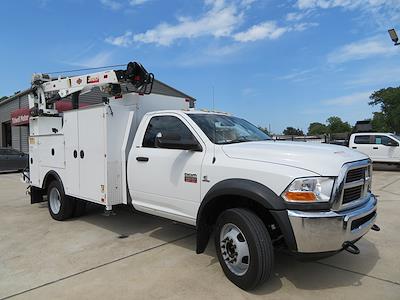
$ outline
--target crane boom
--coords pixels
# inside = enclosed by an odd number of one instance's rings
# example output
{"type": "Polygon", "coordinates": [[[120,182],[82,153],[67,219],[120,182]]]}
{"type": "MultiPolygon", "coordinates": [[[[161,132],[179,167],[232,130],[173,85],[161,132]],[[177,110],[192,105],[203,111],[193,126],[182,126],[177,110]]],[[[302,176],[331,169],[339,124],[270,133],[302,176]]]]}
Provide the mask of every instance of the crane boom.
{"type": "Polygon", "coordinates": [[[154,77],[153,73],[148,73],[142,65],[136,62],[130,62],[127,66],[126,70],[110,70],[76,76],[53,79],[47,74],[38,73],[32,75],[32,90],[29,96],[29,105],[32,115],[54,115],[58,113],[55,107],[55,102],[67,97],[71,96],[73,101],[74,108],[77,108],[77,104],[79,95],[89,92],[95,87],[99,87],[102,91],[114,96],[121,94],[122,92],[120,84],[127,83],[131,83],[136,89],[136,93],[147,94],[151,93],[154,77]]]}

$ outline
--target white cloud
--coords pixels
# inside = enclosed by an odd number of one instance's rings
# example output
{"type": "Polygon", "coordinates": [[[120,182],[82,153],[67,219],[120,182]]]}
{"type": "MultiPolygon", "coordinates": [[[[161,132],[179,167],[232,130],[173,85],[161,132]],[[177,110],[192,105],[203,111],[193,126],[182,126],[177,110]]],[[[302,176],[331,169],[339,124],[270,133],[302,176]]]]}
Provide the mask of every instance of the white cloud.
{"type": "Polygon", "coordinates": [[[286,16],[286,20],[289,21],[299,21],[303,19],[309,15],[309,11],[304,11],[306,12],[292,12],[287,14],[286,16]]]}
{"type": "Polygon", "coordinates": [[[149,0],[130,0],[129,3],[131,6],[136,6],[144,4],[147,2],[151,1],[149,0]]]}
{"type": "Polygon", "coordinates": [[[348,106],[357,103],[363,102],[368,103],[369,99],[369,95],[370,96],[372,92],[370,91],[366,91],[368,92],[361,92],[355,93],[348,95],[330,99],[324,100],[322,102],[323,104],[330,105],[348,106]]]}
{"type": "Polygon", "coordinates": [[[237,33],[233,36],[235,40],[241,42],[246,42],[267,39],[275,39],[279,37],[289,30],[287,27],[278,27],[275,21],[268,21],[253,26],[245,31],[237,33]]]}
{"type": "Polygon", "coordinates": [[[104,6],[113,10],[117,10],[121,8],[122,7],[122,3],[116,0],[100,0],[101,4],[105,5],[104,6]]]}
{"type": "Polygon", "coordinates": [[[356,60],[360,60],[379,55],[380,56],[389,56],[398,53],[398,49],[397,49],[388,41],[388,37],[380,35],[360,40],[343,46],[335,50],[328,55],[328,63],[343,63],[349,61],[356,60]]]}
{"type": "Polygon", "coordinates": [[[287,80],[295,82],[298,82],[303,81],[308,79],[313,75],[310,75],[318,69],[316,68],[310,68],[312,69],[298,70],[294,70],[290,73],[286,75],[279,77],[278,78],[278,79],[283,80],[287,80]]]}
{"type": "Polygon", "coordinates": [[[77,61],[68,64],[90,68],[102,67],[110,64],[112,60],[112,53],[110,52],[104,51],[99,53],[94,56],[91,56],[77,61]]]}
{"type": "Polygon", "coordinates": [[[104,40],[108,43],[116,46],[120,46],[124,47],[129,46],[132,42],[132,32],[128,31],[123,35],[115,37],[108,37],[104,40]]]}
{"type": "MultiPolygon", "coordinates": [[[[380,28],[385,28],[399,21],[400,21],[400,0],[297,0],[295,7],[302,11],[309,13],[313,10],[320,9],[342,8],[349,10],[359,10],[366,19],[369,24],[373,23],[378,24],[380,28]]],[[[292,18],[295,17],[295,14],[286,17],[292,18]]]]}
{"type": "MultiPolygon", "coordinates": [[[[205,12],[196,18],[187,16],[181,16],[177,18],[176,24],[166,23],[162,23],[144,32],[133,34],[129,31],[122,35],[113,37],[111,36],[106,38],[106,42],[116,46],[128,46],[134,43],[156,44],[162,46],[169,46],[182,39],[189,39],[210,36],[217,38],[231,38],[239,42],[250,42],[265,39],[277,39],[285,33],[291,31],[302,31],[319,24],[315,23],[300,23],[289,26],[279,26],[276,21],[265,21],[238,32],[237,31],[242,24],[246,13],[248,9],[256,0],[203,0],[206,7],[205,12]]],[[[136,3],[142,3],[148,0],[135,0],[136,3]]]]}
{"type": "Polygon", "coordinates": [[[360,71],[360,72],[353,75],[350,79],[345,82],[346,86],[353,88],[363,86],[388,86],[393,84],[398,86],[398,78],[400,78],[400,69],[395,67],[394,69],[392,65],[378,66],[373,65],[368,68],[360,71]]]}
{"type": "Polygon", "coordinates": [[[154,43],[160,45],[167,46],[180,39],[187,38],[193,38],[210,35],[216,37],[230,36],[234,29],[242,22],[243,16],[243,12],[239,11],[238,6],[233,3],[227,4],[222,0],[206,0],[205,3],[211,7],[205,14],[196,19],[188,17],[180,17],[177,24],[172,25],[167,23],[162,23],[154,28],[143,33],[135,34],[132,41],[146,43],[154,43]]]}

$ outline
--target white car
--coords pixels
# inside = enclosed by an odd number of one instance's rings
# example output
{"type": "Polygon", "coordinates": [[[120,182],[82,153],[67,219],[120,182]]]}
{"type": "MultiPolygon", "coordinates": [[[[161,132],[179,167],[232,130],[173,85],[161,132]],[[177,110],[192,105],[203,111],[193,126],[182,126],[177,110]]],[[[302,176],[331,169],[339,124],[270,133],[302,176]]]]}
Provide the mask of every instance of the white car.
{"type": "Polygon", "coordinates": [[[369,156],[373,162],[394,163],[400,164],[400,136],[390,133],[355,133],[351,135],[349,142],[349,147],[365,154],[369,156]]]}

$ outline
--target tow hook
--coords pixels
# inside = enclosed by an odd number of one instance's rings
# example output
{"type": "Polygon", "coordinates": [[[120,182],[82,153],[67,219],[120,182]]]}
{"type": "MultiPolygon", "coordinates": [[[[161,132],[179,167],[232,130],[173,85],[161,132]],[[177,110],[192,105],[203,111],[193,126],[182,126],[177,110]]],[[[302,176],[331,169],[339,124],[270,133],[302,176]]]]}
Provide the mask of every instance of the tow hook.
{"type": "Polygon", "coordinates": [[[375,224],[371,227],[371,230],[378,231],[380,231],[381,230],[379,226],[375,224]]]}
{"type": "Polygon", "coordinates": [[[345,241],[347,242],[344,242],[342,246],[344,250],[348,251],[349,253],[354,254],[356,255],[360,253],[360,251],[358,247],[353,243],[349,241],[345,241]]]}

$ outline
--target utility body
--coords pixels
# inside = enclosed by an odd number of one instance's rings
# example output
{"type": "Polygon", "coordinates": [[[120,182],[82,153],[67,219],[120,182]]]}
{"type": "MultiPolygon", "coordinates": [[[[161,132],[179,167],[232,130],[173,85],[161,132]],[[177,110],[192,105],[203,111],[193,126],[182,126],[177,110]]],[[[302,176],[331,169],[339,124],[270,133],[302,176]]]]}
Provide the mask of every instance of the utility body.
{"type": "Polygon", "coordinates": [[[123,71],[110,71],[82,76],[52,80],[44,75],[34,75],[33,84],[38,92],[31,95],[31,107],[34,115],[30,119],[30,178],[32,203],[48,200],[50,215],[59,221],[81,214],[87,201],[102,204],[108,212],[117,204],[132,205],[136,210],[192,225],[197,228],[197,254],[204,251],[213,232],[217,255],[226,276],[242,289],[250,289],[265,281],[273,271],[274,247],[284,248],[293,254],[318,256],[332,254],[344,249],[354,252],[359,251],[354,243],[371,229],[378,229],[375,224],[377,200],[371,192],[372,166],[367,156],[351,149],[332,145],[318,145],[299,142],[276,142],[245,120],[223,113],[197,111],[189,108],[189,102],[183,98],[151,94],[152,75],[137,63],[123,71]],[[78,109],[79,98],[74,94],[86,91],[97,86],[111,94],[101,104],[78,109]],[[72,94],[76,109],[62,113],[55,111],[53,102],[72,94]],[[138,93],[122,93],[125,82],[133,83],[138,89],[138,93]],[[54,90],[58,83],[61,90],[54,90]]]}

